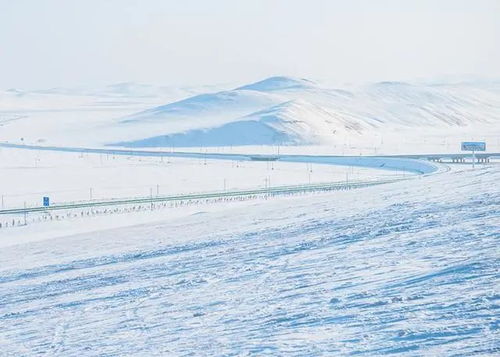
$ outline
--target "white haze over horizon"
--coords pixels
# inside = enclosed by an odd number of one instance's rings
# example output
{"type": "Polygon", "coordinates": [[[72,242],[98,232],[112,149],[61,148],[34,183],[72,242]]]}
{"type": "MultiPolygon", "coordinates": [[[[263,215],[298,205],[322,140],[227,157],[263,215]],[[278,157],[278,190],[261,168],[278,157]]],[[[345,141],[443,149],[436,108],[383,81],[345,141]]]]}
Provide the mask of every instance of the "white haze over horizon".
{"type": "Polygon", "coordinates": [[[339,84],[374,81],[454,78],[463,77],[500,78],[500,0],[420,0],[406,1],[330,0],[252,0],[245,1],[223,0],[188,0],[182,1],[160,0],[82,0],[78,1],[50,0],[0,0],[0,88],[45,88],[61,86],[96,86],[119,82],[140,82],[161,85],[195,85],[225,83],[245,83],[276,75],[299,77],[339,84]]]}

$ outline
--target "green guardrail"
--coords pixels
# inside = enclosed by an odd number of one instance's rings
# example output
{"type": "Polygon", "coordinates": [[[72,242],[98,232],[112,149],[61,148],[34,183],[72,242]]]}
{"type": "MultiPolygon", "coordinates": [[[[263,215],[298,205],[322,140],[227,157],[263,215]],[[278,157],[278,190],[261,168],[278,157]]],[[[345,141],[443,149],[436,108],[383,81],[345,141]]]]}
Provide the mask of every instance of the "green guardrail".
{"type": "Polygon", "coordinates": [[[408,178],[391,179],[372,181],[359,181],[336,183],[318,184],[287,186],[280,186],[248,190],[220,192],[198,193],[180,195],[162,196],[156,196],[121,199],[112,199],[97,201],[90,201],[56,204],[49,206],[41,206],[21,208],[4,209],[0,210],[0,215],[13,214],[19,214],[60,210],[108,206],[139,204],[150,204],[160,202],[190,201],[191,200],[242,197],[258,195],[277,195],[304,192],[325,191],[351,189],[359,188],[408,180],[408,178]]]}

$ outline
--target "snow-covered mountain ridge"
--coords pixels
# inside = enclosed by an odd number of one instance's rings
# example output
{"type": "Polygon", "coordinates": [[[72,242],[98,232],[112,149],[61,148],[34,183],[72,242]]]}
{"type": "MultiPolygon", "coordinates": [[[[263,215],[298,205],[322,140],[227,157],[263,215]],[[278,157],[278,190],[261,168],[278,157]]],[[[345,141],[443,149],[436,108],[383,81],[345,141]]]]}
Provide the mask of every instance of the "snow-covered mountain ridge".
{"type": "Polygon", "coordinates": [[[380,82],[352,90],[328,88],[308,80],[285,77],[272,77],[267,79],[226,91],[203,94],[157,107],[128,116],[120,122],[120,126],[150,126],[161,132],[157,135],[118,143],[125,146],[162,146],[167,143],[183,146],[207,146],[281,144],[287,145],[308,144],[326,144],[334,142],[341,136],[356,136],[390,130],[418,130],[428,131],[451,128],[463,128],[481,125],[498,125],[500,116],[500,87],[485,83],[434,84],[426,85],[401,82],[380,82]]]}
{"type": "Polygon", "coordinates": [[[284,145],[315,145],[359,153],[387,153],[420,151],[424,148],[429,151],[458,149],[460,140],[486,140],[500,148],[496,133],[500,132],[500,81],[478,81],[443,83],[380,82],[356,87],[337,88],[308,80],[288,77],[273,77],[245,85],[188,87],[180,88],[132,83],[123,83],[97,88],[54,88],[46,90],[28,90],[14,89],[0,92],[0,141],[73,146],[178,147],[258,146],[263,148],[284,145]]]}

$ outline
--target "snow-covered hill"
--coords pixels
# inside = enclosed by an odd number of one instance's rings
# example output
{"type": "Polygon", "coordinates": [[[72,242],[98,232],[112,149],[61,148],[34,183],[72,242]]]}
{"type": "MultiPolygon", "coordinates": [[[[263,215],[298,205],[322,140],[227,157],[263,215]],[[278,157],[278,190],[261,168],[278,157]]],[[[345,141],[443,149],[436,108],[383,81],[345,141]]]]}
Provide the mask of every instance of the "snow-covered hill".
{"type": "Polygon", "coordinates": [[[281,97],[255,91],[240,89],[199,95],[176,102],[157,107],[135,114],[124,120],[125,123],[130,122],[138,122],[166,120],[170,121],[180,119],[205,117],[215,121],[225,118],[234,119],[234,118],[257,109],[262,109],[279,102],[283,101],[285,97],[281,97]]]}
{"type": "Polygon", "coordinates": [[[485,140],[500,147],[496,134],[500,131],[500,81],[486,81],[443,83],[430,83],[380,82],[359,87],[333,88],[304,79],[285,77],[271,77],[258,82],[214,92],[214,87],[182,88],[162,87],[131,83],[122,83],[99,88],[57,88],[34,91],[12,90],[0,92],[0,140],[35,143],[43,142],[58,145],[148,147],[196,147],[302,145],[319,145],[366,153],[422,150],[456,150],[461,140],[485,140]]]}
{"type": "MultiPolygon", "coordinates": [[[[242,145],[313,144],[321,142],[327,143],[327,134],[331,132],[341,120],[335,117],[335,113],[329,112],[323,108],[303,100],[298,99],[289,101],[263,109],[218,126],[200,129],[189,130],[185,132],[159,136],[130,142],[118,143],[117,145],[132,147],[183,146],[187,147],[195,145],[201,146],[242,145]]],[[[220,119],[228,117],[223,115],[220,119]]]]}
{"type": "Polygon", "coordinates": [[[275,77],[271,77],[267,79],[239,87],[236,89],[243,90],[253,90],[263,92],[269,92],[283,90],[302,90],[316,87],[315,83],[306,79],[299,79],[288,77],[280,76],[275,77]]]}
{"type": "Polygon", "coordinates": [[[195,96],[178,102],[171,103],[128,116],[121,121],[119,126],[141,126],[135,133],[145,135],[149,128],[156,134],[117,142],[120,146],[163,146],[167,145],[188,146],[265,145],[331,144],[346,136],[355,140],[367,135],[380,135],[388,131],[413,131],[418,128],[421,132],[475,128],[479,125],[499,127],[500,117],[500,91],[497,86],[471,83],[422,85],[399,82],[382,82],[351,90],[326,88],[308,80],[283,77],[273,77],[232,90],[195,96]]]}

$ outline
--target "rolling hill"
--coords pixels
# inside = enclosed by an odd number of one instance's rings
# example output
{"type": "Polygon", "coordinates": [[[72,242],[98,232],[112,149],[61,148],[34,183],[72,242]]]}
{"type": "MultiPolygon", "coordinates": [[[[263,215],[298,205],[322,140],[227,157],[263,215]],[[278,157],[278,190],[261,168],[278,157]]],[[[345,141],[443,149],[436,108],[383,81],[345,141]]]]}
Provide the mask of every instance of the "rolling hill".
{"type": "Polygon", "coordinates": [[[417,129],[429,133],[446,130],[459,131],[480,126],[498,127],[500,115],[500,91],[497,86],[476,83],[436,84],[416,84],[401,82],[380,82],[351,90],[328,88],[308,80],[285,77],[272,77],[258,82],[238,87],[232,90],[199,95],[127,116],[119,122],[120,129],[137,127],[142,136],[116,142],[111,145],[131,147],[182,146],[289,145],[319,145],[335,143],[341,138],[349,137],[353,140],[367,136],[380,136],[388,132],[411,132],[417,129]],[[156,133],[148,136],[147,132],[156,133]]]}
{"type": "Polygon", "coordinates": [[[130,83],[123,83],[97,88],[54,88],[46,90],[28,90],[14,89],[0,92],[0,140],[18,142],[59,145],[145,147],[197,147],[301,145],[325,146],[370,153],[383,147],[386,152],[422,150],[422,144],[429,151],[458,149],[460,140],[487,140],[500,148],[500,81],[485,81],[417,83],[386,81],[357,87],[335,88],[304,79],[280,76],[269,78],[247,85],[216,87],[178,88],[130,83]]]}

